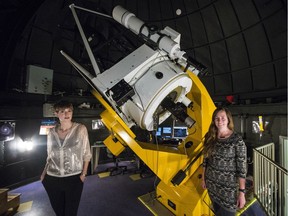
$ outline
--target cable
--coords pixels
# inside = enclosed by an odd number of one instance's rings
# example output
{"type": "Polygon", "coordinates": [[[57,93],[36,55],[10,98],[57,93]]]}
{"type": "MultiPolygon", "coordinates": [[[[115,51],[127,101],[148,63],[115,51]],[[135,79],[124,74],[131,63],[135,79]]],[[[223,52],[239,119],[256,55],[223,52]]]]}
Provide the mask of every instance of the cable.
{"type": "Polygon", "coordinates": [[[156,182],[158,174],[159,160],[159,144],[157,138],[156,132],[158,129],[159,117],[158,115],[154,113],[153,116],[153,132],[152,132],[155,137],[154,136],[155,140],[156,148],[157,152],[156,156],[158,157],[156,159],[157,163],[156,161],[157,166],[155,172],[156,175],[154,181],[154,189],[156,189],[156,182]]]}
{"type": "Polygon", "coordinates": [[[144,106],[141,98],[134,85],[133,87],[134,91],[137,95],[140,101],[142,107],[141,107],[135,102],[134,101],[131,97],[130,100],[131,100],[134,105],[135,103],[135,107],[136,105],[142,112],[146,111],[144,110],[144,106]]]}

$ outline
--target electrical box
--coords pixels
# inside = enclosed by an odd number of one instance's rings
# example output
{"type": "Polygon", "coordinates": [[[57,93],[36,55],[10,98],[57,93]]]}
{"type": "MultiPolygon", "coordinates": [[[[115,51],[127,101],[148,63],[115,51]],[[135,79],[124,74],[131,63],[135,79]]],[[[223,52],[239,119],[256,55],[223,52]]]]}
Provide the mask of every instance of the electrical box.
{"type": "Polygon", "coordinates": [[[54,107],[53,109],[54,104],[48,103],[44,103],[43,106],[43,117],[55,117],[54,112],[54,107]]]}
{"type": "Polygon", "coordinates": [[[50,95],[52,94],[53,74],[53,70],[51,69],[41,67],[32,65],[28,65],[27,68],[27,76],[26,80],[27,92],[30,93],[43,94],[50,95]]]}

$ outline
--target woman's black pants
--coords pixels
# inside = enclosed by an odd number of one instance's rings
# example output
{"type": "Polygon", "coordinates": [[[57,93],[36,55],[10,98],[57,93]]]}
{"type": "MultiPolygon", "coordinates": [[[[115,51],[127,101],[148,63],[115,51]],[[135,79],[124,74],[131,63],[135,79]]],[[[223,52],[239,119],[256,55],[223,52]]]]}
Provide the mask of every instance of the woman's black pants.
{"type": "Polygon", "coordinates": [[[54,177],[47,174],[42,182],[45,189],[47,193],[52,207],[57,216],[76,216],[77,214],[83,188],[83,183],[80,178],[80,175],[76,175],[67,177],[54,177]]]}

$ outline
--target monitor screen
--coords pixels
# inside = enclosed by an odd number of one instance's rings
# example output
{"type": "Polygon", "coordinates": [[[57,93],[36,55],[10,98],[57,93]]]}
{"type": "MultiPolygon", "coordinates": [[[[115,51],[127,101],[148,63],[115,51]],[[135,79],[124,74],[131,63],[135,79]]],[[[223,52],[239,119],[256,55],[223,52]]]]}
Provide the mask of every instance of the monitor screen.
{"type": "Polygon", "coordinates": [[[166,127],[168,126],[162,128],[162,137],[167,138],[171,138],[172,136],[172,128],[170,127],[166,127]]]}
{"type": "Polygon", "coordinates": [[[172,130],[171,127],[163,127],[163,134],[171,134],[172,130]]]}
{"type": "Polygon", "coordinates": [[[185,138],[187,135],[187,127],[174,127],[173,130],[173,138],[185,138]]]}
{"type": "Polygon", "coordinates": [[[162,131],[161,127],[158,127],[158,128],[156,132],[156,136],[161,136],[161,131],[162,131]]]}
{"type": "Polygon", "coordinates": [[[50,128],[52,128],[56,126],[57,122],[54,118],[52,120],[52,118],[50,119],[43,119],[41,122],[40,128],[39,135],[47,135],[50,128]]]}

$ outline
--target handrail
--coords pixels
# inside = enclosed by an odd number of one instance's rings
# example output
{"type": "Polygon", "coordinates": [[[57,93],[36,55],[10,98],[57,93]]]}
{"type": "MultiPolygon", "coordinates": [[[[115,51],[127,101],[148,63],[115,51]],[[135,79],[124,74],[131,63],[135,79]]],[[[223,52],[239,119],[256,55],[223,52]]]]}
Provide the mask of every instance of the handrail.
{"type": "Polygon", "coordinates": [[[276,167],[283,172],[284,172],[284,174],[288,175],[288,170],[281,166],[276,163],[261,152],[255,148],[252,150],[255,151],[261,155],[262,157],[263,155],[263,158],[271,163],[276,167]]]}
{"type": "Polygon", "coordinates": [[[274,143],[261,147],[253,149],[253,155],[254,167],[253,171],[254,185],[254,193],[258,200],[261,204],[265,210],[268,216],[281,216],[287,213],[287,204],[285,204],[287,196],[288,170],[275,163],[272,159],[274,159],[274,143]],[[265,155],[261,150],[265,151],[267,150],[272,155],[265,155]]]}

